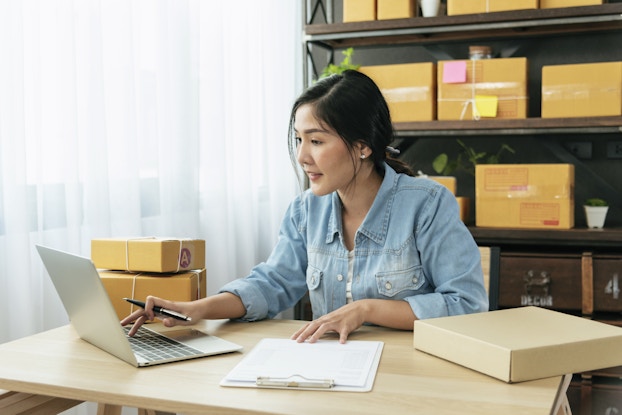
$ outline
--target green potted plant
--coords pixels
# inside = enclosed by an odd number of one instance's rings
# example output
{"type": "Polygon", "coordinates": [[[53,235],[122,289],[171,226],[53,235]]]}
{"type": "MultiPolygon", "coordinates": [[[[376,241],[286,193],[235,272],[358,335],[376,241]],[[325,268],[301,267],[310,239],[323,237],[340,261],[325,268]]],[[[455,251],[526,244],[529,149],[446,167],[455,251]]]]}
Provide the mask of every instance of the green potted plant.
{"type": "Polygon", "coordinates": [[[514,149],[506,144],[502,144],[496,153],[492,154],[477,151],[472,147],[467,146],[461,139],[456,139],[457,142],[462,149],[454,160],[450,160],[446,153],[439,154],[432,162],[432,166],[436,173],[443,175],[450,175],[459,170],[465,171],[474,176],[476,164],[498,164],[504,152],[515,153],[514,149]]]}
{"type": "Polygon", "coordinates": [[[603,228],[606,217],[608,210],[608,203],[604,199],[593,197],[595,198],[589,198],[585,200],[584,204],[585,216],[586,214],[587,227],[597,229],[603,228]]]}
{"type": "Polygon", "coordinates": [[[338,64],[329,63],[323,70],[319,77],[321,79],[330,76],[334,74],[340,74],[346,70],[358,70],[361,66],[352,63],[352,57],[354,53],[354,49],[351,47],[341,52],[344,56],[343,60],[338,64]]]}

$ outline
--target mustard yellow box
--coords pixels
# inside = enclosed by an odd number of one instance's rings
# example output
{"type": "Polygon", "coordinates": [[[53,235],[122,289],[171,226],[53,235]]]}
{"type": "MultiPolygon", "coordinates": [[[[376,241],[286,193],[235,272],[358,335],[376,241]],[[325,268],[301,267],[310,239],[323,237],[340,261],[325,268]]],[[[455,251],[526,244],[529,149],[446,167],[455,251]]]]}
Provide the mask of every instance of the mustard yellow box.
{"type": "Polygon", "coordinates": [[[120,320],[130,314],[136,307],[124,300],[125,297],[144,301],[149,294],[174,301],[191,301],[206,297],[206,269],[202,269],[170,274],[156,273],[130,273],[122,271],[98,270],[102,282],[120,320]]]}
{"type": "Polygon", "coordinates": [[[540,9],[553,8],[575,7],[579,6],[600,5],[603,5],[603,0],[540,0],[540,9]]]}
{"type": "Polygon", "coordinates": [[[539,5],[539,0],[447,0],[447,12],[448,16],[456,15],[482,13],[517,10],[530,9],[537,9],[539,5]]]}
{"type": "Polygon", "coordinates": [[[475,206],[476,226],[545,229],[569,229],[574,227],[574,164],[478,164],[476,168],[475,206]]]}
{"type": "Polygon", "coordinates": [[[521,119],[527,117],[528,102],[527,79],[527,59],[523,57],[517,58],[505,58],[470,60],[439,61],[437,75],[437,120],[469,120],[483,118],[512,119],[521,119]],[[480,102],[495,102],[494,115],[477,108],[480,102]]]}
{"type": "Polygon", "coordinates": [[[607,62],[603,63],[592,63],[543,66],[542,71],[542,99],[541,114],[542,118],[587,117],[594,116],[617,116],[622,115],[622,62],[607,62]]]}
{"type": "Polygon", "coordinates": [[[415,0],[377,0],[377,20],[383,20],[405,18],[411,18],[415,16],[415,0]]]}
{"type": "Polygon", "coordinates": [[[371,21],[376,20],[377,13],[376,12],[376,0],[343,0],[343,22],[371,21]]]}
{"type": "Polygon", "coordinates": [[[452,192],[452,194],[456,195],[457,191],[457,181],[456,177],[452,176],[428,176],[428,178],[440,184],[441,184],[447,188],[452,192]]]}
{"type": "Polygon", "coordinates": [[[182,239],[149,237],[147,238],[114,238],[92,239],[91,244],[91,258],[97,268],[115,270],[122,270],[136,272],[157,272],[168,273],[205,268],[205,241],[196,239],[182,239]]]}
{"type": "Polygon", "coordinates": [[[517,308],[414,321],[414,347],[419,350],[485,374],[509,383],[526,381],[618,366],[622,364],[622,328],[576,316],[538,307],[529,306],[517,308]]]}
{"type": "Polygon", "coordinates": [[[424,63],[414,63],[367,66],[359,68],[359,71],[367,75],[377,84],[387,101],[393,122],[430,121],[436,118],[436,72],[435,64],[431,62],[424,63]]]}

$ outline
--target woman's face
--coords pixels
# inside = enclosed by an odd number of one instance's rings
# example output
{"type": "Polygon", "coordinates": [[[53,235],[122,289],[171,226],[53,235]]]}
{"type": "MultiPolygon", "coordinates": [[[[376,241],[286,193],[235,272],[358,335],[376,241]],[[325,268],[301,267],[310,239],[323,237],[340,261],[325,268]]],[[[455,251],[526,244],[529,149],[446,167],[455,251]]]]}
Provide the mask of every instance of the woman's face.
{"type": "Polygon", "coordinates": [[[323,125],[315,117],[312,105],[307,104],[298,108],[295,115],[295,122],[294,126],[297,144],[297,160],[309,178],[310,186],[313,193],[319,196],[325,195],[336,191],[345,192],[351,183],[356,172],[360,166],[360,154],[354,153],[348,148],[342,138],[334,131],[323,125]]]}

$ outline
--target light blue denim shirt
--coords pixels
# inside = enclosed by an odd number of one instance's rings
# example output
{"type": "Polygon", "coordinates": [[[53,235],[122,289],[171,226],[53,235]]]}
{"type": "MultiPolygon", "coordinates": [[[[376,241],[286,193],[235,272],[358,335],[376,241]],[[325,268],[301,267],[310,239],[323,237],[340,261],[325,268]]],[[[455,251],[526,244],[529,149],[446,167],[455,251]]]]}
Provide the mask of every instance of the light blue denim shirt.
{"type": "MultiPolygon", "coordinates": [[[[386,299],[407,301],[418,319],[487,311],[488,299],[484,285],[479,250],[470,233],[459,217],[458,206],[454,196],[443,186],[431,180],[398,174],[385,163],[385,175],[375,201],[355,236],[352,295],[354,301],[362,299],[386,299]]],[[[246,308],[245,320],[256,320],[273,317],[278,313],[293,306],[309,291],[314,319],[345,305],[348,267],[348,251],[342,239],[341,203],[337,193],[318,197],[308,190],[291,202],[282,223],[277,244],[267,261],[254,267],[248,277],[229,282],[220,290],[238,295],[246,308]]]]}

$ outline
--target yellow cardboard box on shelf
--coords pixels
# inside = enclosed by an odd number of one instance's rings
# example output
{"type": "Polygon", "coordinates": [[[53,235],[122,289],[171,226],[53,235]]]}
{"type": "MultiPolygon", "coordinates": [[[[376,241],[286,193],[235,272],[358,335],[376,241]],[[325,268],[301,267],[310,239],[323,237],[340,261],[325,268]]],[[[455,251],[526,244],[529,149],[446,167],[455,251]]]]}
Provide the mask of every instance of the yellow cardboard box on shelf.
{"type": "Polygon", "coordinates": [[[112,238],[92,239],[91,244],[91,257],[96,267],[102,269],[121,270],[137,272],[159,272],[168,273],[205,268],[205,241],[196,239],[143,237],[135,238],[112,238]]]}
{"type": "Polygon", "coordinates": [[[528,98],[527,85],[527,58],[505,58],[470,60],[439,61],[437,73],[437,116],[439,120],[468,120],[486,117],[502,119],[519,119],[527,117],[528,98]]]}
{"type": "Polygon", "coordinates": [[[416,0],[377,0],[377,19],[382,20],[404,18],[411,18],[415,16],[415,4],[416,0]]]}
{"type": "Polygon", "coordinates": [[[130,314],[135,306],[122,299],[126,297],[144,301],[147,295],[153,295],[175,301],[192,301],[206,296],[206,269],[201,269],[178,273],[169,274],[155,273],[132,273],[121,271],[98,270],[100,277],[120,320],[130,314]]]}
{"type": "Polygon", "coordinates": [[[475,208],[476,226],[487,227],[497,227],[545,229],[571,229],[574,225],[574,165],[570,164],[478,164],[476,168],[475,208]]]}
{"type": "Polygon", "coordinates": [[[370,21],[376,20],[377,13],[376,6],[376,0],[343,0],[343,22],[345,23],[349,22],[370,21]]]}
{"type": "Polygon", "coordinates": [[[622,365],[622,333],[622,328],[538,307],[525,307],[414,321],[414,348],[510,383],[519,382],[612,367],[622,365]]]}
{"type": "Polygon", "coordinates": [[[603,4],[603,0],[540,0],[540,9],[555,8],[573,7],[582,6],[595,5],[599,5],[603,4]]]}
{"type": "Polygon", "coordinates": [[[587,117],[594,116],[622,116],[622,62],[604,62],[602,63],[591,63],[543,66],[542,71],[542,99],[541,114],[542,118],[587,117]]]}
{"type": "Polygon", "coordinates": [[[387,65],[364,66],[358,70],[367,75],[377,84],[387,101],[393,122],[430,121],[436,119],[436,72],[435,64],[430,62],[414,63],[387,65]]]}
{"type": "Polygon", "coordinates": [[[447,0],[447,12],[448,16],[456,15],[482,13],[493,12],[529,9],[537,9],[539,0],[447,0]]]}

